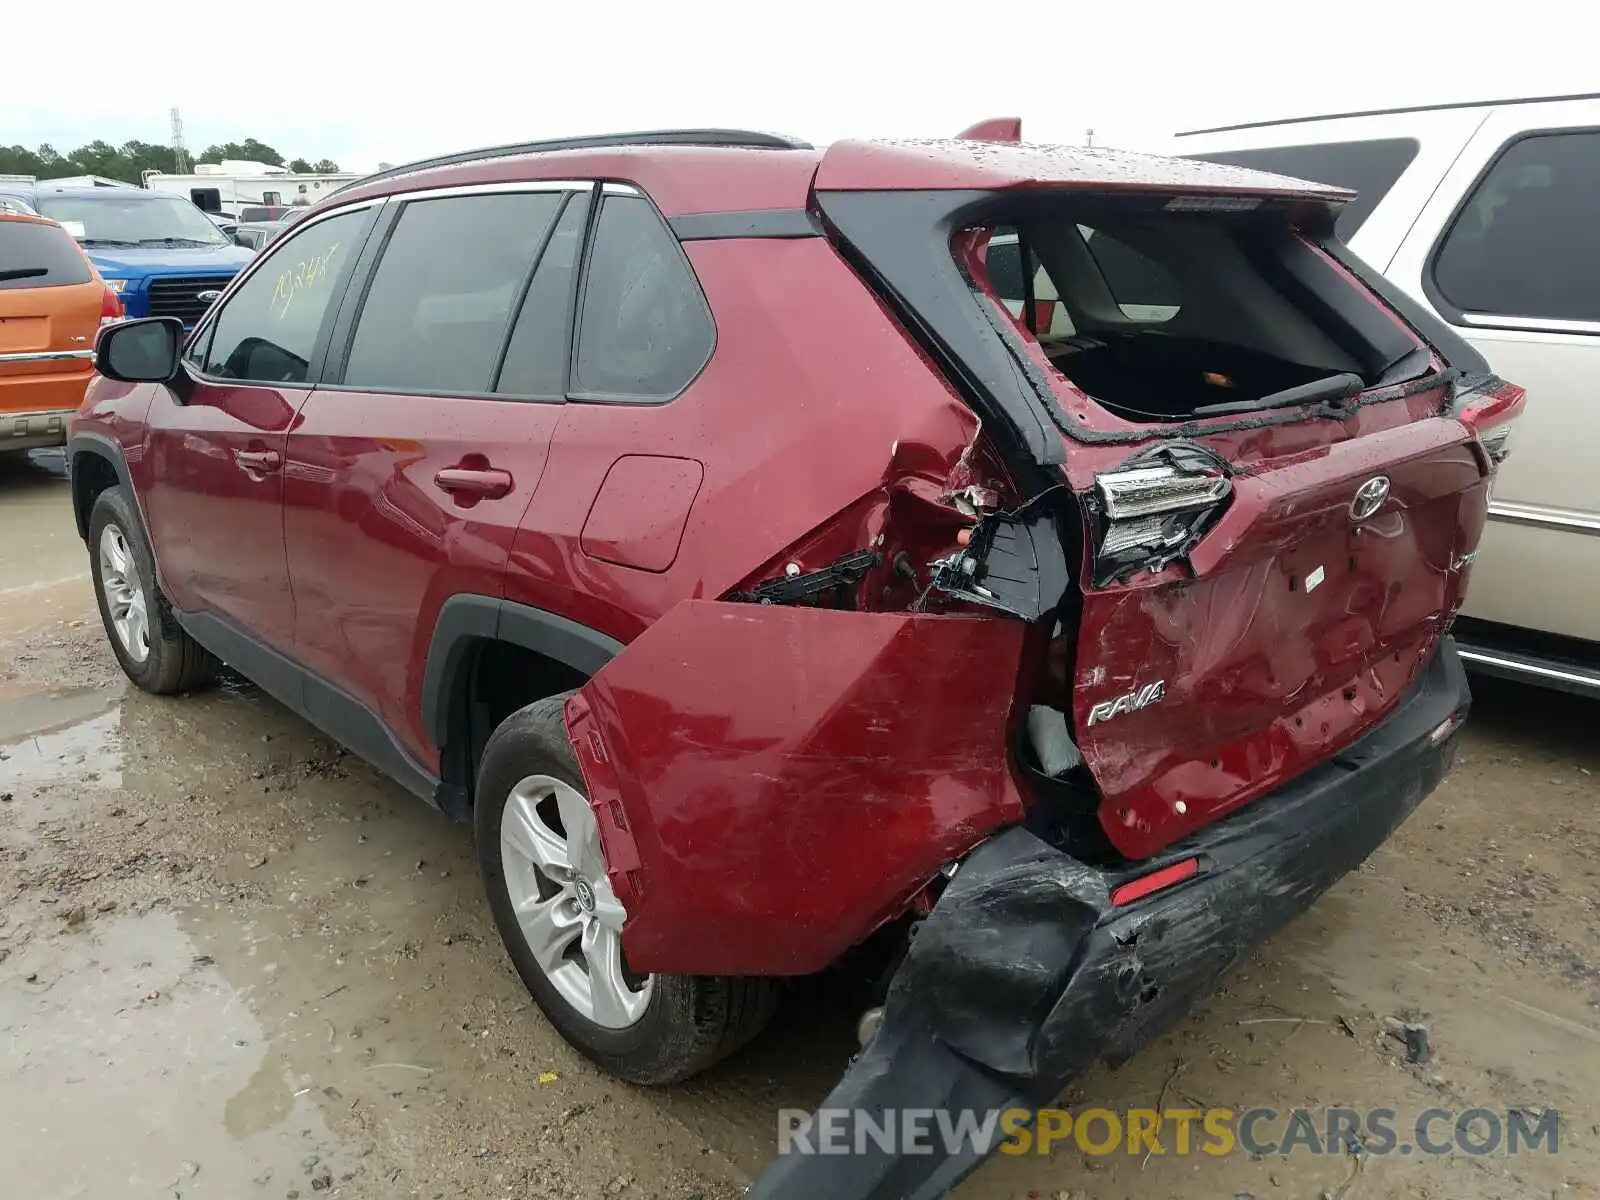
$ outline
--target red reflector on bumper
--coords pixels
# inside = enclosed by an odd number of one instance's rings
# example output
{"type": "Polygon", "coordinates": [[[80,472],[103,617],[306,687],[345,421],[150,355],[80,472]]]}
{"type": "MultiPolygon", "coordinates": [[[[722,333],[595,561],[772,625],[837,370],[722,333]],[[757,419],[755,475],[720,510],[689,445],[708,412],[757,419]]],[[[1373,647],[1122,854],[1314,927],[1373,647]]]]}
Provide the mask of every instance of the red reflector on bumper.
{"type": "Polygon", "coordinates": [[[1190,858],[1173,864],[1117,887],[1111,893],[1112,906],[1121,906],[1130,904],[1182,881],[1194,877],[1198,872],[1198,859],[1190,858]]]}

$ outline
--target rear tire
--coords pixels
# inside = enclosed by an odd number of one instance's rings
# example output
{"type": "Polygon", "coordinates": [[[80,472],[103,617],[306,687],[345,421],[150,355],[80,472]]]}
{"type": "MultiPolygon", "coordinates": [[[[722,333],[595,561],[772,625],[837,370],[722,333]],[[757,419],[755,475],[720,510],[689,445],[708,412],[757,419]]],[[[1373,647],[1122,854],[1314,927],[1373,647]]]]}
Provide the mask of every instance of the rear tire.
{"type": "Polygon", "coordinates": [[[474,817],[478,859],[493,916],[516,970],[544,1014],[570,1044],[612,1074],[629,1082],[658,1085],[679,1082],[707,1068],[753,1039],[768,1022],[776,1005],[778,984],[771,979],[666,975],[643,977],[629,971],[620,951],[621,908],[605,879],[605,866],[577,759],[566,736],[563,713],[568,693],[535,702],[508,717],[488,740],[479,772],[474,817]],[[606,971],[606,951],[614,945],[617,971],[606,971]]]}
{"type": "Polygon", "coordinates": [[[124,672],[141,689],[159,695],[198,689],[213,678],[221,664],[182,630],[156,584],[154,561],[129,498],[119,486],[100,493],[90,513],[88,544],[95,592],[106,634],[124,672]]]}

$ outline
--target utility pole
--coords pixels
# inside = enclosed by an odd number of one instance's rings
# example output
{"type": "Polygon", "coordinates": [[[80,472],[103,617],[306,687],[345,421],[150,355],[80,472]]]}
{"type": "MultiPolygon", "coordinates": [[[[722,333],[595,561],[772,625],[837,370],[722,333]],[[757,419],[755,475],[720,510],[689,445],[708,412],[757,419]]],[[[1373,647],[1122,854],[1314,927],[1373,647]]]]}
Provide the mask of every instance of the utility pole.
{"type": "Polygon", "coordinates": [[[189,174],[189,166],[187,154],[184,144],[183,124],[179,108],[174,107],[170,110],[171,126],[171,140],[170,144],[174,154],[175,164],[175,174],[189,174]]]}

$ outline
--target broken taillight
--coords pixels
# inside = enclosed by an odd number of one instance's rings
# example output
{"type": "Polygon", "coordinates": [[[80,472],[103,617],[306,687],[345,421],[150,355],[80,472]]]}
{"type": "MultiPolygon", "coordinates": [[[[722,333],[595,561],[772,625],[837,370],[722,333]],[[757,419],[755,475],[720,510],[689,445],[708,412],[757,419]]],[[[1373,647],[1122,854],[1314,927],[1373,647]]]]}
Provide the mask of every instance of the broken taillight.
{"type": "Polygon", "coordinates": [[[1451,400],[1450,413],[1469,427],[1477,436],[1492,464],[1498,465],[1510,453],[1510,440],[1514,423],[1526,407],[1526,389],[1493,376],[1479,386],[1458,392],[1451,400]]]}
{"type": "Polygon", "coordinates": [[[1146,462],[1131,462],[1121,469],[1095,476],[1096,492],[1103,521],[1096,557],[1098,583],[1107,583],[1141,568],[1158,571],[1190,548],[1206,530],[1232,490],[1223,462],[1205,449],[1182,442],[1160,446],[1153,454],[1141,457],[1146,462]]]}

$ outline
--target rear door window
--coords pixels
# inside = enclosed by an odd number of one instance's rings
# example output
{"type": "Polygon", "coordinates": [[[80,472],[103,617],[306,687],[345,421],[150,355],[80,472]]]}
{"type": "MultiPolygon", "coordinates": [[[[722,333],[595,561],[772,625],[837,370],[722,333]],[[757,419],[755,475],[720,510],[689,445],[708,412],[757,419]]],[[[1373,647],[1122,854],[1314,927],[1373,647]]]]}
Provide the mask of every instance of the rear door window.
{"type": "Polygon", "coordinates": [[[603,197],[585,275],[572,382],[573,393],[592,397],[656,401],[670,399],[690,383],[707,361],[715,341],[709,308],[678,242],[649,201],[638,195],[608,194],[603,197]]]}
{"type": "Polygon", "coordinates": [[[1358,196],[1346,206],[1336,220],[1335,231],[1341,241],[1349,241],[1416,157],[1420,145],[1415,138],[1388,138],[1339,143],[1312,144],[1229,151],[1190,156],[1213,162],[1257,169],[1354,190],[1358,196]]]}
{"type": "Polygon", "coordinates": [[[514,192],[417,200],[406,203],[378,263],[356,324],[342,382],[349,387],[403,393],[489,394],[510,324],[535,260],[567,193],[561,192],[514,192]]]}
{"type": "Polygon", "coordinates": [[[1595,229],[1594,198],[1600,195],[1600,131],[1529,135],[1507,145],[1475,186],[1446,233],[1433,259],[1432,282],[1443,299],[1458,310],[1511,317],[1588,322],[1600,322],[1600,238],[1595,229]]]}
{"type": "Polygon", "coordinates": [[[28,220],[0,220],[0,290],[76,285],[90,282],[92,276],[88,262],[69,234],[57,225],[28,220]]]}

